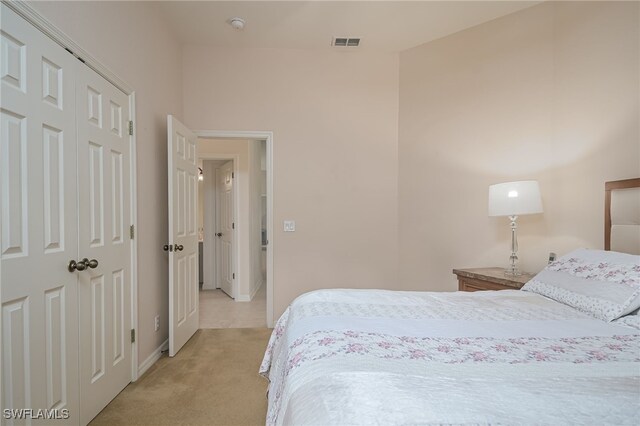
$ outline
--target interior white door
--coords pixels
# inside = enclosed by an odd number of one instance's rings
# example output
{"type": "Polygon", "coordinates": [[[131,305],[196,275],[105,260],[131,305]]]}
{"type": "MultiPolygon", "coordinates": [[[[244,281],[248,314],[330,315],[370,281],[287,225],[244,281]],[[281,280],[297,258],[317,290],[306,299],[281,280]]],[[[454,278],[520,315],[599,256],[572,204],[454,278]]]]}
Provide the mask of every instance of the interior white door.
{"type": "Polygon", "coordinates": [[[80,325],[80,389],[81,423],[86,424],[99,412],[130,382],[131,376],[131,243],[129,234],[130,216],[130,138],[128,130],[129,104],[126,95],[87,67],[81,66],[77,75],[78,177],[79,225],[79,257],[98,261],[79,274],[80,325]]]}
{"type": "Polygon", "coordinates": [[[217,260],[216,261],[219,287],[230,297],[235,298],[234,285],[235,278],[233,252],[233,247],[235,227],[233,211],[233,187],[234,183],[233,166],[233,161],[228,161],[218,168],[216,173],[217,185],[217,213],[216,218],[217,222],[216,233],[218,240],[217,260]]]}
{"type": "MultiPolygon", "coordinates": [[[[78,424],[78,322],[77,272],[69,272],[66,267],[70,260],[78,260],[77,234],[75,88],[76,59],[13,12],[2,3],[1,7],[0,116],[1,265],[2,355],[2,407],[6,409],[33,408],[68,410],[69,419],[61,420],[60,424],[78,424]]],[[[3,424],[14,424],[12,419],[2,419],[3,424]]]]}
{"type": "Polygon", "coordinates": [[[198,329],[199,323],[198,243],[197,228],[197,192],[198,178],[197,155],[197,138],[189,129],[169,114],[168,119],[168,176],[169,248],[169,355],[173,357],[198,329]]]}

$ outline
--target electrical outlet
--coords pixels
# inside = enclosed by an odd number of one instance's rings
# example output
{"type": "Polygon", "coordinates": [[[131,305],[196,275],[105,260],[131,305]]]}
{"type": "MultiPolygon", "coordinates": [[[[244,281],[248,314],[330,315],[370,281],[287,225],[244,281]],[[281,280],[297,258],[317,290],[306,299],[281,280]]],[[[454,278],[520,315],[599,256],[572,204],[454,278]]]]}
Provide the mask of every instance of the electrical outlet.
{"type": "Polygon", "coordinates": [[[155,321],[154,325],[155,327],[155,331],[158,331],[160,326],[160,319],[159,315],[156,315],[155,317],[155,321]]]}
{"type": "Polygon", "coordinates": [[[284,231],[287,232],[295,232],[295,221],[291,220],[285,220],[284,223],[284,231]]]}

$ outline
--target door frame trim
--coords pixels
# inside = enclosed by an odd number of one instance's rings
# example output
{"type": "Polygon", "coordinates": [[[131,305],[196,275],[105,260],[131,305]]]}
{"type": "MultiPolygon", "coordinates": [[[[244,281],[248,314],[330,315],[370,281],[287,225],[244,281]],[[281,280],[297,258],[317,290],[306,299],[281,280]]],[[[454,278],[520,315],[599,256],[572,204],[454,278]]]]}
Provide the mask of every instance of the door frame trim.
{"type": "MultiPolygon", "coordinates": [[[[85,65],[112,84],[118,89],[128,96],[129,104],[129,120],[133,122],[133,135],[129,136],[130,144],[130,223],[137,230],[137,174],[136,103],[136,94],[135,90],[106,66],[79,45],[70,37],[54,25],[24,0],[3,1],[2,3],[19,15],[34,27],[77,58],[81,58],[85,65]]],[[[130,239],[131,249],[131,272],[130,276],[131,288],[131,324],[133,329],[138,330],[138,269],[137,264],[138,240],[137,235],[134,239],[130,239]]],[[[138,377],[138,339],[131,345],[131,381],[136,381],[138,377]]]]}
{"type": "MultiPolygon", "coordinates": [[[[267,282],[266,295],[267,327],[273,328],[274,318],[274,300],[273,296],[274,290],[274,250],[275,236],[273,232],[273,203],[274,193],[273,189],[274,155],[274,137],[272,131],[235,131],[213,130],[197,130],[193,131],[198,138],[242,139],[266,140],[266,145],[267,211],[267,234],[268,238],[267,251],[267,282]]],[[[238,163],[234,162],[234,169],[238,163]]]]}

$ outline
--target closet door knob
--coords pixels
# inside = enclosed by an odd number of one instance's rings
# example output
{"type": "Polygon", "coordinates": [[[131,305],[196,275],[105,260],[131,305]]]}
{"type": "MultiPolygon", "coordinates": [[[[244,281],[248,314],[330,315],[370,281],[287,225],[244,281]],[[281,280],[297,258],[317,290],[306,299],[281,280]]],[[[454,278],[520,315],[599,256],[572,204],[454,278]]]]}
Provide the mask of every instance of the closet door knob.
{"type": "Polygon", "coordinates": [[[221,237],[223,234],[220,232],[219,232],[215,234],[217,237],[221,237]]]}
{"type": "Polygon", "coordinates": [[[182,251],[184,247],[182,246],[184,245],[175,245],[175,251],[182,251]]]}
{"type": "Polygon", "coordinates": [[[80,261],[76,262],[75,260],[71,260],[68,264],[68,271],[74,273],[72,272],[79,271],[84,271],[87,267],[87,265],[83,262],[85,261],[80,261]]]}
{"type": "Polygon", "coordinates": [[[95,259],[88,260],[90,259],[86,258],[84,258],[82,262],[89,268],[94,269],[99,265],[99,262],[95,259]]]}

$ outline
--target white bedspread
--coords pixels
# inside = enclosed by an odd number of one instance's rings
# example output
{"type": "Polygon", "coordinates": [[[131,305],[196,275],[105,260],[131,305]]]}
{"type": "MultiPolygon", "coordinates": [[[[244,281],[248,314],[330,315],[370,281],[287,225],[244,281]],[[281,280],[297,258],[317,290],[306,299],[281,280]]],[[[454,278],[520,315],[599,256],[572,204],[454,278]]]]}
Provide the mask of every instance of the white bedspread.
{"type": "Polygon", "coordinates": [[[270,380],[267,424],[319,425],[472,424],[640,424],[640,330],[592,318],[569,307],[534,294],[520,291],[436,293],[371,290],[322,290],[305,294],[295,300],[279,320],[271,337],[260,371],[270,380]]]}

